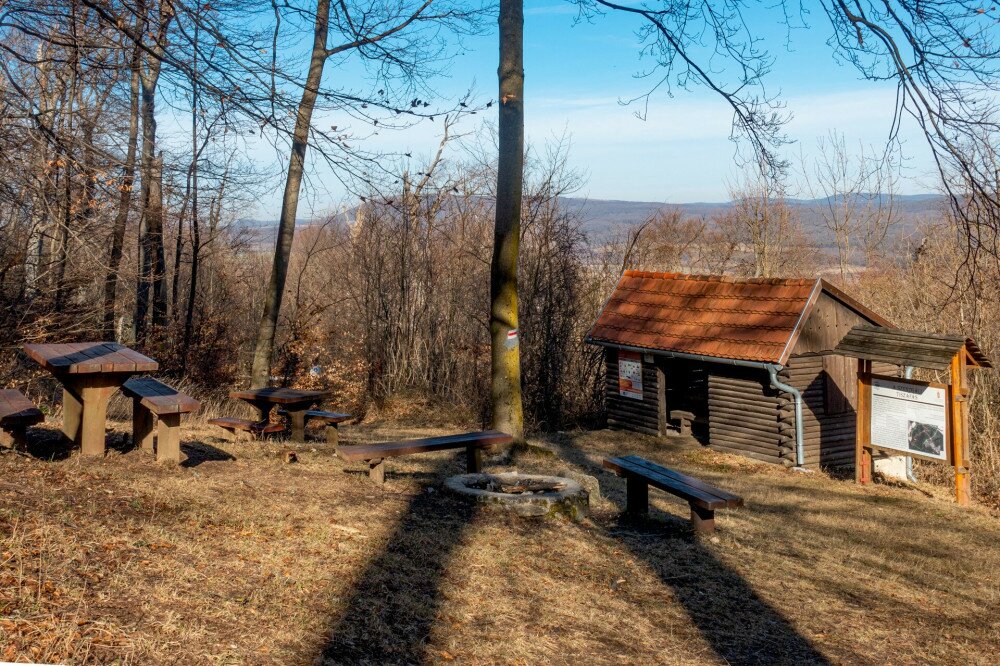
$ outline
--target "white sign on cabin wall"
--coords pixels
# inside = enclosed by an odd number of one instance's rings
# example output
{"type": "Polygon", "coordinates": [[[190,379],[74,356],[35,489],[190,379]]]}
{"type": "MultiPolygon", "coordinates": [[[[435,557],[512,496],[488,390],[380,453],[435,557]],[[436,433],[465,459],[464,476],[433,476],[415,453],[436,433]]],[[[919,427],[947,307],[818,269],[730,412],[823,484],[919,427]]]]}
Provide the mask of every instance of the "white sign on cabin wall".
{"type": "Polygon", "coordinates": [[[618,375],[619,395],[638,400],[643,400],[642,365],[641,356],[636,352],[618,351],[618,375]]]}
{"type": "Polygon", "coordinates": [[[871,443],[875,447],[900,451],[918,456],[940,460],[948,460],[947,415],[947,388],[940,385],[872,377],[871,424],[871,443]]]}

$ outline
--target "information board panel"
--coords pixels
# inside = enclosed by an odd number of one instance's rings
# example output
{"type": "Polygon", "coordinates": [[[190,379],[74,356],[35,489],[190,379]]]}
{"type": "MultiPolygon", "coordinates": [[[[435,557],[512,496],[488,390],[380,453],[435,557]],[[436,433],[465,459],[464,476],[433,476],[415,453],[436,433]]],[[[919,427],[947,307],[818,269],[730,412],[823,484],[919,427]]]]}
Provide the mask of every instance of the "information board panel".
{"type": "Polygon", "coordinates": [[[919,457],[945,461],[949,459],[948,398],[948,386],[886,377],[873,376],[871,380],[871,445],[876,448],[898,451],[919,457]]]}
{"type": "Polygon", "coordinates": [[[618,351],[618,373],[619,395],[638,400],[643,400],[642,365],[641,357],[638,353],[626,351],[618,351]]]}

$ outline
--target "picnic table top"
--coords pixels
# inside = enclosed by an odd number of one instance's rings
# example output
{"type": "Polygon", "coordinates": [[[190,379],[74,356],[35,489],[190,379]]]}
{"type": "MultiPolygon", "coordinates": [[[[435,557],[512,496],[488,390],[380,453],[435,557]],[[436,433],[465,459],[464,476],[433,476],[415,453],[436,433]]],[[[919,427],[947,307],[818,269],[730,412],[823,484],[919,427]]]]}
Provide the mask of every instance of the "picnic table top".
{"type": "Polygon", "coordinates": [[[121,344],[110,342],[86,342],[82,343],[26,344],[23,349],[27,355],[51,372],[63,374],[122,373],[150,372],[158,369],[158,362],[121,344]]]}
{"type": "Polygon", "coordinates": [[[330,396],[333,392],[329,390],[304,390],[285,388],[260,388],[244,391],[236,391],[229,394],[231,398],[244,400],[252,402],[267,402],[277,404],[292,404],[310,401],[315,402],[330,396]]]}

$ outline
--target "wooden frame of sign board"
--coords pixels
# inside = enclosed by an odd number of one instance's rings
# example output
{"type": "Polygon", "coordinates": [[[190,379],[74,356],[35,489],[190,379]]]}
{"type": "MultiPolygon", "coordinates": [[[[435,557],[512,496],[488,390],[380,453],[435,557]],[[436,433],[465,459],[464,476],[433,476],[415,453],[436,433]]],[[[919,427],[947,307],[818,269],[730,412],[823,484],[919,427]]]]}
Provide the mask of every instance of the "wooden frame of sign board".
{"type": "Polygon", "coordinates": [[[871,481],[873,449],[952,465],[955,469],[956,502],[961,505],[968,505],[971,495],[971,480],[969,474],[968,433],[968,394],[966,369],[970,359],[967,350],[963,348],[953,358],[950,365],[951,384],[944,384],[915,381],[873,374],[871,360],[858,359],[858,402],[857,409],[855,481],[864,484],[871,481]],[[945,418],[946,422],[945,441],[946,460],[910,451],[883,446],[873,442],[871,436],[872,404],[872,379],[878,379],[919,386],[927,386],[945,389],[945,418]]]}

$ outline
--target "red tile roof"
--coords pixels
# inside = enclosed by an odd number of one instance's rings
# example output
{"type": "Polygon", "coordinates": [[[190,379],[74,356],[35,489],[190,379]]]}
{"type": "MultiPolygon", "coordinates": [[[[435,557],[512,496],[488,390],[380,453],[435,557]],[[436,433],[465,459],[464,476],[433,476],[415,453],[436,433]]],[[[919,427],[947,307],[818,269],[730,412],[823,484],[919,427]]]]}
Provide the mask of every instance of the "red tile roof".
{"type": "Polygon", "coordinates": [[[790,353],[800,322],[804,320],[820,292],[825,291],[866,316],[880,319],[822,280],[758,278],[750,279],[636,271],[626,271],[588,335],[588,341],[600,344],[685,353],[711,357],[785,364],[790,353]]]}

